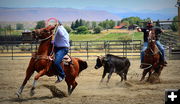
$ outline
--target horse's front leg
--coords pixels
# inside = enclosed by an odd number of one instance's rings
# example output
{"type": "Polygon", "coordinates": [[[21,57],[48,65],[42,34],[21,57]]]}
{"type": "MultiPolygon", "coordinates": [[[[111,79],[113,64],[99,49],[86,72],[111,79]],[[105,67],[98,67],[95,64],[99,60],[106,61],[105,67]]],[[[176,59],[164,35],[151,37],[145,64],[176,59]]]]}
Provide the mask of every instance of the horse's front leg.
{"type": "Polygon", "coordinates": [[[152,68],[149,72],[149,75],[146,81],[147,83],[149,81],[152,73],[152,68]]]}
{"type": "Polygon", "coordinates": [[[28,72],[27,71],[26,76],[22,84],[19,89],[16,93],[17,96],[20,97],[23,90],[27,82],[30,78],[32,76],[33,72],[28,72]]]}
{"type": "Polygon", "coordinates": [[[31,60],[28,67],[26,71],[26,76],[22,84],[19,89],[16,93],[17,96],[20,97],[23,90],[27,82],[30,78],[34,72],[33,65],[33,59],[31,59],[31,60]]]}
{"type": "Polygon", "coordinates": [[[150,69],[144,69],[142,75],[141,80],[139,81],[143,81],[145,77],[149,70],[150,69]]]}
{"type": "Polygon", "coordinates": [[[35,93],[35,91],[34,91],[36,86],[37,80],[47,72],[47,70],[45,69],[41,70],[34,78],[34,79],[31,90],[30,89],[30,94],[32,97],[35,93]]]}

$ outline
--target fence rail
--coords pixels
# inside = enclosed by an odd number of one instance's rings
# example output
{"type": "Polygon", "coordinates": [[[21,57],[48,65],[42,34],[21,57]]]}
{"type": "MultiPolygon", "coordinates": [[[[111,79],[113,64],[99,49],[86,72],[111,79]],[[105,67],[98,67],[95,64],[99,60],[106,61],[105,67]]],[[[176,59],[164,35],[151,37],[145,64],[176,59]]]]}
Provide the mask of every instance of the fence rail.
{"type": "MultiPolygon", "coordinates": [[[[69,50],[69,54],[72,56],[76,57],[80,57],[86,59],[92,59],[96,57],[98,55],[104,55],[108,53],[114,54],[120,56],[132,58],[139,58],[140,54],[141,44],[141,40],[133,40],[135,41],[129,40],[111,40],[109,41],[72,41],[70,42],[71,46],[69,50]]],[[[6,41],[0,43],[0,58],[9,58],[14,59],[20,57],[31,57],[31,53],[33,52],[36,52],[39,45],[39,43],[31,42],[27,43],[23,43],[20,41],[10,41],[12,42],[6,41]]]]}

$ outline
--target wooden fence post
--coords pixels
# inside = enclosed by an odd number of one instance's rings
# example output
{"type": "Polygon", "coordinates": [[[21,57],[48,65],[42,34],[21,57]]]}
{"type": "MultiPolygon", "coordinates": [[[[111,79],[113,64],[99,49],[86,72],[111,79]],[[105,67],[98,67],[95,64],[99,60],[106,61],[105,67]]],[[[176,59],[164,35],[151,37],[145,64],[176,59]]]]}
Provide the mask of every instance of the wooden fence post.
{"type": "Polygon", "coordinates": [[[86,46],[87,54],[87,61],[89,56],[88,55],[88,49],[89,45],[88,44],[88,40],[87,43],[87,48],[86,46]]]}
{"type": "MultiPolygon", "coordinates": [[[[179,5],[180,1],[180,0],[177,0],[178,8],[178,21],[180,21],[180,3],[179,5]]],[[[180,37],[180,22],[178,22],[178,34],[180,37]]]]}

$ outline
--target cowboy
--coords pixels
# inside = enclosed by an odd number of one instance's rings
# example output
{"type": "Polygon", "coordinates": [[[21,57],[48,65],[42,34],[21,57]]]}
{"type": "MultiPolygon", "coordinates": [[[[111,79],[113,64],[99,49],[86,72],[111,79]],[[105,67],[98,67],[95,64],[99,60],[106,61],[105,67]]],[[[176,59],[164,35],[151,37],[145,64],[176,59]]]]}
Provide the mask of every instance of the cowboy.
{"type": "Polygon", "coordinates": [[[54,62],[56,67],[57,67],[59,74],[58,76],[57,74],[57,81],[55,83],[61,82],[65,77],[65,74],[63,69],[60,64],[62,62],[63,58],[68,52],[68,48],[70,47],[69,40],[69,35],[65,28],[63,26],[61,22],[59,21],[58,20],[57,28],[55,34],[54,41],[51,42],[54,44],[55,55],[55,59],[54,62]]]}
{"type": "Polygon", "coordinates": [[[145,50],[147,49],[148,45],[148,38],[149,32],[151,29],[155,29],[156,44],[160,51],[162,56],[161,59],[164,63],[165,66],[167,63],[165,58],[165,54],[164,49],[162,45],[159,40],[160,35],[162,32],[163,31],[159,28],[154,28],[153,23],[153,21],[148,21],[146,27],[145,28],[141,28],[137,27],[137,31],[139,32],[143,32],[144,36],[143,35],[144,39],[144,42],[143,47],[141,51],[141,63],[140,68],[142,68],[142,63],[144,60],[145,50]]]}

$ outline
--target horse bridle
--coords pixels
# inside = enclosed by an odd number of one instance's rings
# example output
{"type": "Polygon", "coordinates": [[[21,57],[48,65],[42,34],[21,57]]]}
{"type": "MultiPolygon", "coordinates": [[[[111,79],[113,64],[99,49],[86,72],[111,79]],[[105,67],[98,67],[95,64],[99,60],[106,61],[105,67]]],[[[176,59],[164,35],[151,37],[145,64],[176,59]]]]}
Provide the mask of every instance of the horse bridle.
{"type": "MultiPolygon", "coordinates": [[[[52,33],[51,32],[47,32],[50,34],[50,33],[52,34],[47,37],[42,39],[38,38],[42,36],[40,33],[40,30],[39,29],[37,30],[39,33],[37,36],[35,31],[32,32],[32,33],[36,40],[41,42],[49,39],[54,35],[57,28],[57,25],[52,33]]],[[[32,57],[36,59],[36,60],[41,59],[54,60],[52,58],[53,54],[54,46],[53,44],[52,50],[49,56],[39,55],[32,54],[32,57]]]]}
{"type": "MultiPolygon", "coordinates": [[[[53,33],[47,37],[42,39],[38,38],[42,36],[41,34],[36,35],[38,34],[34,31],[32,31],[32,35],[34,36],[35,40],[40,41],[40,42],[43,41],[47,40],[53,36],[53,33]]],[[[39,30],[35,30],[39,32],[41,30],[37,29],[39,30]]],[[[50,34],[50,32],[47,33],[50,34]]]]}

